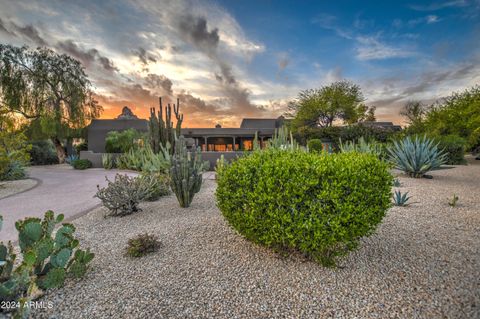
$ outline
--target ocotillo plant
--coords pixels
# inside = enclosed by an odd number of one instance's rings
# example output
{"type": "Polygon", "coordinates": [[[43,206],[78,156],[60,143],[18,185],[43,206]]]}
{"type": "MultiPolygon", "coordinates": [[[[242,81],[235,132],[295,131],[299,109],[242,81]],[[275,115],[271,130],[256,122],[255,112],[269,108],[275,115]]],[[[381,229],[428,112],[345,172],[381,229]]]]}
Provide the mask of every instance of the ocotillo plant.
{"type": "Polygon", "coordinates": [[[201,157],[200,149],[190,152],[187,150],[185,138],[181,136],[175,141],[175,148],[173,156],[171,158],[170,178],[171,187],[176,196],[181,207],[189,207],[195,194],[200,190],[202,182],[202,174],[204,167],[201,157]]]}
{"type": "Polygon", "coordinates": [[[169,150],[170,153],[173,153],[176,136],[181,136],[181,127],[183,120],[183,114],[180,114],[180,106],[178,97],[177,99],[177,104],[173,104],[173,112],[176,119],[176,123],[175,128],[172,119],[172,106],[169,102],[165,108],[165,120],[163,117],[163,110],[162,99],[160,96],[159,101],[159,110],[157,115],[155,108],[150,108],[149,131],[151,145],[154,152],[157,153],[165,149],[169,150]]]}

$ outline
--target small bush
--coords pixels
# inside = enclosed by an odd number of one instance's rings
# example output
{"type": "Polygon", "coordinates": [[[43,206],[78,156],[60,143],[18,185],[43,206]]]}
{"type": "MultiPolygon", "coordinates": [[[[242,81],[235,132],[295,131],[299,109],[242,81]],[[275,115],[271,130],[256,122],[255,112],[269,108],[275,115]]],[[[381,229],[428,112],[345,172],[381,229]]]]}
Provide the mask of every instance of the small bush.
{"type": "Polygon", "coordinates": [[[142,187],[146,189],[147,193],[143,199],[147,201],[156,201],[161,197],[169,194],[170,192],[169,180],[169,176],[165,174],[159,173],[144,173],[139,177],[142,183],[142,187]]]}
{"type": "Polygon", "coordinates": [[[28,164],[30,159],[29,152],[31,148],[31,145],[27,143],[25,135],[20,132],[12,132],[4,130],[0,130],[0,180],[12,180],[24,178],[25,174],[24,166],[28,164]]]}
{"type": "Polygon", "coordinates": [[[367,153],[372,154],[380,158],[385,158],[385,152],[384,148],[381,144],[374,141],[368,142],[362,137],[360,137],[357,142],[349,141],[345,143],[339,142],[339,147],[342,152],[350,152],[367,153]]]}
{"type": "Polygon", "coordinates": [[[135,146],[138,140],[144,138],[143,134],[131,128],[120,132],[116,131],[112,131],[108,133],[105,141],[105,151],[108,153],[123,153],[127,152],[135,146]]]}
{"type": "Polygon", "coordinates": [[[161,245],[156,236],[146,233],[137,236],[128,240],[128,245],[126,249],[126,254],[131,257],[141,257],[149,253],[155,252],[161,245]]]}
{"type": "Polygon", "coordinates": [[[58,164],[58,158],[53,143],[49,140],[42,141],[38,141],[32,142],[32,149],[30,150],[31,164],[34,165],[47,165],[58,164]]]}
{"type": "Polygon", "coordinates": [[[447,136],[442,136],[435,139],[438,143],[438,148],[446,153],[446,160],[445,164],[452,165],[459,165],[467,163],[464,157],[465,152],[466,148],[466,143],[465,139],[455,135],[445,135],[447,136]]]}
{"type": "Polygon", "coordinates": [[[70,156],[69,154],[65,160],[66,163],[72,165],[73,167],[73,162],[74,162],[78,160],[79,160],[79,156],[75,154],[70,154],[70,156]]]}
{"type": "Polygon", "coordinates": [[[87,169],[92,167],[92,162],[87,159],[79,159],[72,161],[71,164],[72,165],[74,169],[82,170],[87,169]]]}
{"type": "Polygon", "coordinates": [[[319,153],[322,152],[323,148],[322,141],[319,139],[312,139],[308,141],[307,145],[310,152],[315,152],[319,153]]]}
{"type": "Polygon", "coordinates": [[[24,179],[27,177],[27,173],[26,173],[24,165],[20,162],[16,161],[11,161],[8,165],[2,175],[0,175],[0,180],[6,181],[10,181],[24,179]]]}
{"type": "Polygon", "coordinates": [[[105,216],[125,216],[140,211],[138,206],[141,201],[150,194],[150,190],[146,187],[141,178],[133,177],[126,175],[116,174],[115,178],[113,182],[106,178],[108,184],[107,187],[101,188],[97,185],[98,190],[95,196],[102,201],[103,206],[107,208],[110,212],[105,216]]]}
{"type": "Polygon", "coordinates": [[[411,197],[409,195],[408,197],[408,192],[407,192],[403,194],[400,192],[402,191],[396,190],[393,195],[394,203],[395,206],[401,206],[403,207],[408,205],[408,203],[407,203],[411,197]]]}
{"type": "Polygon", "coordinates": [[[336,257],[344,255],[356,247],[360,238],[371,234],[382,220],[391,203],[391,187],[393,179],[388,170],[388,164],[381,161],[371,154],[347,153],[317,155],[299,150],[287,151],[268,149],[238,159],[222,170],[218,177],[218,184],[216,195],[218,207],[231,226],[248,239],[273,248],[286,251],[291,250],[299,251],[327,266],[334,266],[336,257]]]}

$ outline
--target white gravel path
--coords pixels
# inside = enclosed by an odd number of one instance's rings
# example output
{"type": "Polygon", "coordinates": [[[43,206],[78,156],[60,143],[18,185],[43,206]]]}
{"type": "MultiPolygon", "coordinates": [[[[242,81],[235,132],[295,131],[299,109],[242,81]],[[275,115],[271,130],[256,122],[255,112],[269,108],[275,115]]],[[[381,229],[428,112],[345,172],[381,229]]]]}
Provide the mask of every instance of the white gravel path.
{"type": "Polygon", "coordinates": [[[81,241],[96,253],[92,268],[84,280],[71,281],[63,288],[51,291],[40,300],[54,302],[54,309],[34,311],[35,317],[64,318],[345,318],[480,318],[480,215],[478,203],[480,180],[480,164],[433,172],[434,180],[400,177],[403,191],[409,191],[416,203],[408,207],[395,207],[390,210],[377,234],[363,241],[361,248],[341,262],[342,268],[334,270],[324,268],[299,256],[283,257],[245,240],[230,229],[216,207],[214,197],[215,182],[208,179],[189,209],[180,209],[173,195],[142,206],[144,212],[121,218],[103,218],[104,209],[97,209],[75,221],[81,241]],[[143,232],[150,232],[158,235],[163,244],[162,248],[154,254],[138,259],[124,258],[124,249],[128,238],[143,232]],[[447,203],[454,192],[460,196],[459,207],[452,208],[447,203]]]}

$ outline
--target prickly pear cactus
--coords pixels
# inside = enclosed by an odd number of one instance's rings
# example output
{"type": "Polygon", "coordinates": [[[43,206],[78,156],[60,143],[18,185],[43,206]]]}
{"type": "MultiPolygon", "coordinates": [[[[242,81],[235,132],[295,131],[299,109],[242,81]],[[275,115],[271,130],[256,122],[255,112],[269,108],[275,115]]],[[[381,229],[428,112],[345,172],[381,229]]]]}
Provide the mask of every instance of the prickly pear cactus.
{"type": "Polygon", "coordinates": [[[189,207],[195,194],[200,190],[202,183],[202,175],[205,164],[202,162],[200,150],[198,148],[196,151],[188,152],[186,145],[185,138],[181,135],[175,143],[175,151],[171,159],[170,177],[171,183],[171,187],[175,194],[181,207],[189,207]]]}

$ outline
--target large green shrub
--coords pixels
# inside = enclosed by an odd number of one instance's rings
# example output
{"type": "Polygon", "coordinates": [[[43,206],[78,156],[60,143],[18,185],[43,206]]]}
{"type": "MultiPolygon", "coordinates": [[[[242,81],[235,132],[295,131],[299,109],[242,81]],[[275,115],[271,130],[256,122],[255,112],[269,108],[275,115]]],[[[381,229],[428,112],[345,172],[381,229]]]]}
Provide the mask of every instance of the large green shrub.
{"type": "Polygon", "coordinates": [[[398,141],[394,141],[392,146],[387,149],[389,156],[389,161],[398,169],[412,177],[419,178],[424,176],[429,171],[439,167],[443,164],[445,164],[447,156],[445,152],[438,148],[438,143],[435,143],[433,139],[430,139],[425,136],[421,136],[408,136],[398,141]]]}
{"type": "Polygon", "coordinates": [[[133,147],[127,152],[121,155],[116,158],[115,166],[120,169],[128,169],[145,172],[167,172],[170,166],[170,156],[168,151],[162,151],[156,154],[153,151],[150,145],[146,144],[145,146],[141,147],[133,147]]]}
{"type": "Polygon", "coordinates": [[[438,137],[435,140],[439,143],[438,148],[446,153],[446,160],[445,164],[451,165],[455,165],[466,164],[466,161],[464,157],[467,143],[466,144],[466,140],[456,135],[448,135],[444,136],[438,137]]]}
{"type": "Polygon", "coordinates": [[[388,170],[388,165],[370,154],[346,153],[319,155],[298,150],[286,151],[267,149],[238,159],[220,171],[216,193],[218,206],[230,225],[249,240],[277,249],[299,251],[327,266],[335,265],[335,257],[343,255],[356,247],[360,238],[371,234],[382,220],[391,203],[391,187],[393,179],[388,170]]]}
{"type": "Polygon", "coordinates": [[[34,165],[45,165],[58,164],[58,157],[55,149],[53,143],[49,140],[42,140],[40,141],[36,141],[32,142],[32,149],[30,150],[31,164],[34,165]]]}
{"type": "Polygon", "coordinates": [[[24,166],[28,164],[30,159],[29,150],[31,149],[31,145],[27,143],[25,135],[19,132],[11,132],[6,130],[4,131],[0,131],[0,180],[12,180],[24,178],[25,176],[24,166]]]}
{"type": "Polygon", "coordinates": [[[112,131],[108,133],[105,142],[105,151],[108,153],[123,153],[127,152],[136,145],[137,141],[144,138],[143,134],[131,128],[124,131],[112,131]]]}

